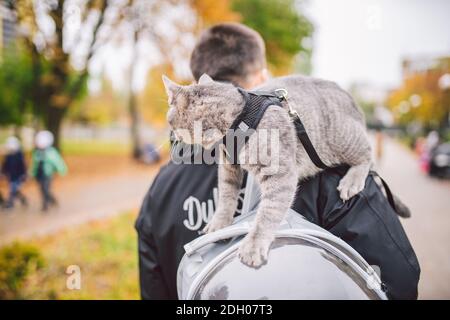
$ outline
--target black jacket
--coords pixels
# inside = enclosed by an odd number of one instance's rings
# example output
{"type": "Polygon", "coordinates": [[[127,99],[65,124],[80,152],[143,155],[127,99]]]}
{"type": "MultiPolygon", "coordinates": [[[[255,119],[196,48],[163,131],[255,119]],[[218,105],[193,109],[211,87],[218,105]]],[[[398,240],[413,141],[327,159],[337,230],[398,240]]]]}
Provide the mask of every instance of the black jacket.
{"type": "Polygon", "coordinates": [[[183,245],[200,236],[199,232],[205,225],[208,218],[215,210],[214,195],[217,191],[217,166],[200,164],[176,164],[170,162],[165,166],[161,168],[143,202],[139,216],[135,224],[139,235],[139,259],[141,296],[145,299],[177,299],[176,282],[176,273],[178,265],[184,253],[183,245]]]}
{"type": "Polygon", "coordinates": [[[23,152],[19,151],[14,153],[7,155],[4,160],[2,165],[1,172],[11,181],[16,181],[22,179],[26,176],[26,167],[23,152]]]}
{"type": "MultiPolygon", "coordinates": [[[[345,203],[342,202],[336,189],[339,181],[347,170],[343,168],[325,170],[302,184],[299,189],[293,209],[302,214],[309,220],[319,225],[347,242],[365,258],[369,264],[380,266],[381,278],[385,285],[389,298],[400,299],[416,299],[420,268],[415,254],[397,216],[388,203],[371,175],[367,178],[365,189],[345,203]]],[[[214,198],[217,191],[217,167],[213,165],[193,165],[185,164],[177,165],[170,162],[158,174],[144,200],[136,225],[139,236],[139,262],[141,295],[143,299],[177,299],[176,282],[176,273],[178,265],[184,253],[183,245],[196,238],[215,208],[214,198]]]]}

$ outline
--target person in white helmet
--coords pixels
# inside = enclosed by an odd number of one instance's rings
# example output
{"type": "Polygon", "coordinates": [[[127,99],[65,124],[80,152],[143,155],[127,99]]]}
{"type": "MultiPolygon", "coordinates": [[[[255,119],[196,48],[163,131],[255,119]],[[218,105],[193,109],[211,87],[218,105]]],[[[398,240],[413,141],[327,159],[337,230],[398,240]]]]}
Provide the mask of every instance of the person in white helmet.
{"type": "Polygon", "coordinates": [[[14,207],[14,202],[18,198],[23,206],[27,206],[28,203],[26,198],[20,190],[23,183],[26,179],[26,166],[25,162],[24,157],[19,139],[14,136],[12,136],[6,139],[5,147],[7,154],[2,164],[1,169],[2,174],[8,179],[9,185],[9,196],[5,204],[4,208],[10,209],[14,207]]]}
{"type": "Polygon", "coordinates": [[[42,210],[47,212],[49,206],[57,204],[56,198],[51,191],[51,184],[54,174],[57,173],[64,176],[67,172],[67,166],[59,153],[53,146],[54,137],[52,133],[48,131],[39,131],[35,138],[35,148],[32,155],[32,164],[31,173],[38,183],[40,188],[42,199],[42,210]]]}

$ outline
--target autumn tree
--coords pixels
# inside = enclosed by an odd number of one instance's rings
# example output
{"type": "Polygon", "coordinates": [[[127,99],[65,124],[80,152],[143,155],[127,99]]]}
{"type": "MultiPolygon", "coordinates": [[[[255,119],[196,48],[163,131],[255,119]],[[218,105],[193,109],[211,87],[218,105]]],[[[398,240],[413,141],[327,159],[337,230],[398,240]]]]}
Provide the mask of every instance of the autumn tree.
{"type": "Polygon", "coordinates": [[[191,0],[192,6],[197,13],[198,17],[197,32],[215,23],[234,21],[243,23],[259,32],[262,36],[266,44],[268,64],[272,72],[276,75],[280,75],[288,73],[292,71],[295,63],[295,58],[301,55],[302,59],[308,60],[301,63],[307,67],[312,53],[311,43],[311,39],[314,29],[312,23],[302,14],[301,9],[300,2],[293,0],[222,0],[218,1],[200,0],[191,0]]]}
{"type": "Polygon", "coordinates": [[[401,124],[407,124],[413,122],[419,122],[424,128],[442,129],[448,125],[450,107],[448,99],[448,88],[443,88],[440,84],[440,80],[446,74],[450,74],[450,60],[443,59],[440,67],[420,72],[412,72],[405,77],[401,86],[390,93],[387,100],[387,104],[392,111],[397,121],[401,124]]]}
{"type": "Polygon", "coordinates": [[[232,9],[233,0],[219,0],[215,1],[205,0],[191,0],[190,3],[191,6],[197,15],[195,32],[197,34],[207,27],[217,23],[224,22],[237,22],[241,20],[241,15],[232,9]]]}
{"type": "Polygon", "coordinates": [[[37,1],[27,0],[19,1],[7,0],[7,7],[15,13],[17,25],[22,37],[23,42],[32,62],[33,88],[31,92],[22,92],[32,96],[34,110],[41,118],[45,127],[55,135],[55,145],[59,148],[60,140],[60,132],[62,121],[73,102],[85,92],[89,64],[96,51],[108,37],[108,27],[112,25],[117,15],[113,14],[120,1],[94,0],[41,0],[37,1]],[[105,14],[110,12],[107,19],[105,14]]]}
{"type": "Polygon", "coordinates": [[[94,124],[98,126],[107,126],[123,117],[127,115],[125,108],[124,97],[113,89],[111,82],[108,79],[104,78],[99,81],[98,85],[99,89],[91,91],[88,97],[78,101],[76,101],[69,111],[67,117],[69,121],[87,125],[90,124],[94,124]]]}
{"type": "Polygon", "coordinates": [[[184,74],[176,73],[179,66],[188,66],[191,52],[195,44],[195,40],[204,29],[211,25],[222,22],[240,21],[241,15],[231,9],[231,0],[218,0],[214,1],[206,0],[189,0],[177,2],[186,6],[185,14],[190,17],[189,22],[182,25],[174,25],[178,33],[176,39],[164,39],[159,44],[161,51],[165,53],[162,57],[158,64],[152,67],[148,74],[146,85],[144,89],[139,95],[138,103],[142,114],[145,121],[157,126],[166,126],[167,96],[161,79],[162,73],[182,83],[188,83],[192,80],[190,73],[184,74]],[[191,40],[186,43],[185,39],[191,40]]]}
{"type": "Polygon", "coordinates": [[[311,43],[310,39],[314,30],[312,23],[302,14],[298,6],[298,1],[292,0],[233,0],[232,5],[233,10],[241,15],[241,22],[258,31],[262,36],[266,44],[267,58],[271,71],[276,75],[282,75],[291,72],[294,66],[295,57],[301,54],[303,59],[309,60],[312,52],[311,43]]]}
{"type": "Polygon", "coordinates": [[[32,67],[31,60],[25,53],[12,49],[5,54],[0,64],[0,125],[12,125],[19,126],[23,125],[26,120],[25,115],[31,108],[32,103],[31,96],[26,93],[31,91],[33,86],[32,75],[32,67]]]}
{"type": "MultiPolygon", "coordinates": [[[[206,28],[214,24],[225,22],[242,22],[253,28],[261,34],[266,43],[269,67],[275,75],[285,74],[292,71],[297,57],[300,53],[308,65],[312,48],[305,46],[306,40],[312,36],[313,26],[301,13],[294,0],[218,0],[214,1],[206,0],[189,0],[188,3],[193,10],[192,14],[195,19],[195,25],[184,29],[179,38],[188,36],[195,38],[206,28]]],[[[140,104],[144,110],[146,120],[159,124],[164,123],[167,109],[167,102],[164,88],[160,80],[161,74],[165,73],[177,78],[177,74],[174,70],[183,60],[187,63],[194,45],[185,46],[183,53],[175,56],[167,55],[164,60],[150,71],[146,88],[140,96],[140,104]]],[[[179,81],[191,80],[191,78],[185,79],[178,77],[179,81]]]]}

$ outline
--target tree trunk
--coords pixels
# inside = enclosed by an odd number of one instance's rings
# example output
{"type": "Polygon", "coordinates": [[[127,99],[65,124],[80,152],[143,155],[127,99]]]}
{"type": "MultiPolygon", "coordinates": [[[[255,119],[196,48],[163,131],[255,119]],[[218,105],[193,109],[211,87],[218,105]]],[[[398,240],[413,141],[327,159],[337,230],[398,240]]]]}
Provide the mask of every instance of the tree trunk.
{"type": "Polygon", "coordinates": [[[134,35],[133,59],[130,64],[129,75],[129,87],[128,106],[130,117],[130,131],[132,147],[132,157],[135,159],[139,159],[142,154],[142,148],[140,136],[140,131],[139,124],[140,116],[138,108],[136,99],[136,95],[134,91],[132,86],[134,75],[134,64],[137,59],[138,54],[137,50],[138,32],[135,30],[134,35]]]}
{"type": "Polygon", "coordinates": [[[13,130],[13,135],[17,137],[18,139],[19,137],[19,140],[23,141],[22,136],[22,126],[20,125],[14,125],[13,130]]]}
{"type": "Polygon", "coordinates": [[[58,149],[60,152],[61,144],[61,129],[62,121],[63,119],[67,108],[56,107],[52,107],[50,106],[46,115],[45,120],[45,126],[54,136],[54,147],[58,149]]]}
{"type": "Polygon", "coordinates": [[[132,146],[132,155],[134,159],[138,159],[142,156],[141,143],[139,125],[139,113],[136,101],[136,95],[131,91],[129,96],[129,100],[128,102],[129,106],[130,120],[130,130],[132,146]]]}

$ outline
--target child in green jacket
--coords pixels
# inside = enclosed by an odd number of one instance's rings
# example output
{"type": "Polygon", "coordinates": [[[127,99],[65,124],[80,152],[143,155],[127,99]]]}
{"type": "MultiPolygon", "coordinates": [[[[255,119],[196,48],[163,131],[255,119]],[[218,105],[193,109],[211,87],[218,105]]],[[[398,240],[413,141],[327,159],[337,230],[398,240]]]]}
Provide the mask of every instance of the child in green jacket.
{"type": "Polygon", "coordinates": [[[32,154],[32,158],[31,175],[35,178],[39,185],[42,197],[42,210],[47,211],[50,205],[56,205],[57,202],[51,190],[51,184],[53,176],[56,172],[63,176],[67,173],[67,167],[59,152],[53,147],[52,147],[54,139],[52,134],[48,131],[41,131],[37,133],[35,140],[35,148],[32,154]]]}

